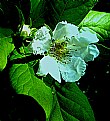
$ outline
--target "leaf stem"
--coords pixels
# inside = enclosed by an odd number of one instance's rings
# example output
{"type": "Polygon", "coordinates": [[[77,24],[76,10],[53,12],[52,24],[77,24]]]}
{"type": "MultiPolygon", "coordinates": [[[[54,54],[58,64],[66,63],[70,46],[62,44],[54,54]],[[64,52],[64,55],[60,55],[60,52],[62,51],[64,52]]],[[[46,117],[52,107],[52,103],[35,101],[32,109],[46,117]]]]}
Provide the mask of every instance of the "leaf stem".
{"type": "Polygon", "coordinates": [[[110,50],[110,48],[102,44],[96,43],[96,45],[102,46],[104,48],[108,50],[110,50]]]}

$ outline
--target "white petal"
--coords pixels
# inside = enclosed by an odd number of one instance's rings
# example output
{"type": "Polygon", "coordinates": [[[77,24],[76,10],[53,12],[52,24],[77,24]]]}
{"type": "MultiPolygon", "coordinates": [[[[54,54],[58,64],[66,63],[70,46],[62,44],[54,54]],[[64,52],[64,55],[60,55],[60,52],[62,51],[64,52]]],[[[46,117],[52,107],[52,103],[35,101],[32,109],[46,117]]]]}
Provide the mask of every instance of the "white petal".
{"type": "Polygon", "coordinates": [[[44,26],[40,28],[36,33],[35,39],[39,39],[45,41],[43,40],[47,41],[48,39],[52,39],[51,38],[49,31],[51,31],[45,26],[44,26]]]}
{"type": "Polygon", "coordinates": [[[72,61],[74,64],[74,68],[78,68],[76,69],[78,74],[80,75],[78,76],[83,76],[85,73],[86,68],[86,64],[84,60],[79,57],[74,57],[73,56],[72,61]]]}
{"type": "Polygon", "coordinates": [[[88,49],[86,56],[85,55],[84,59],[86,62],[91,61],[95,60],[93,59],[95,58],[99,55],[99,51],[97,47],[98,46],[91,44],[93,45],[89,45],[87,51],[88,49]]]}
{"type": "Polygon", "coordinates": [[[47,64],[46,60],[46,56],[42,58],[39,63],[39,67],[37,73],[36,74],[40,76],[46,76],[49,72],[47,68],[47,67],[46,63],[47,64]]]}
{"type": "Polygon", "coordinates": [[[52,77],[60,83],[61,82],[60,73],[57,62],[55,59],[49,56],[47,56],[43,57],[40,61],[39,68],[37,74],[41,76],[45,76],[49,73],[52,77]]]}
{"type": "Polygon", "coordinates": [[[78,31],[78,27],[70,23],[64,22],[59,22],[56,26],[53,32],[53,38],[56,40],[61,40],[65,38],[63,37],[66,37],[70,39],[72,36],[76,36],[79,32],[78,31]]]}
{"type": "Polygon", "coordinates": [[[47,43],[44,42],[40,40],[36,40],[34,38],[31,44],[31,47],[33,51],[33,55],[34,54],[38,55],[36,54],[45,55],[45,51],[46,53],[50,47],[50,44],[47,40],[47,43]]]}
{"type": "Polygon", "coordinates": [[[83,61],[85,60],[83,60],[79,57],[73,57],[71,62],[67,64],[61,63],[59,63],[59,65],[62,77],[66,82],[73,82],[78,81],[81,77],[82,76],[85,74],[86,67],[86,63],[83,61]]]}
{"type": "Polygon", "coordinates": [[[80,57],[81,58],[86,62],[90,61],[94,61],[94,57],[95,58],[99,55],[99,51],[96,45],[92,44],[89,45],[84,47],[76,46],[68,46],[68,51],[71,47],[70,54],[72,57],[74,55],[76,57],[80,57]]]}
{"type": "Polygon", "coordinates": [[[36,32],[36,36],[35,37],[31,43],[31,47],[33,50],[33,54],[37,54],[44,55],[45,51],[46,53],[50,47],[51,41],[51,35],[49,33],[49,29],[48,29],[44,26],[42,27],[36,32]]]}
{"type": "Polygon", "coordinates": [[[97,37],[96,33],[89,29],[90,28],[84,27],[82,28],[84,29],[81,29],[79,34],[77,38],[78,38],[77,41],[79,41],[80,45],[88,45],[89,44],[98,42],[99,40],[97,37]]]}

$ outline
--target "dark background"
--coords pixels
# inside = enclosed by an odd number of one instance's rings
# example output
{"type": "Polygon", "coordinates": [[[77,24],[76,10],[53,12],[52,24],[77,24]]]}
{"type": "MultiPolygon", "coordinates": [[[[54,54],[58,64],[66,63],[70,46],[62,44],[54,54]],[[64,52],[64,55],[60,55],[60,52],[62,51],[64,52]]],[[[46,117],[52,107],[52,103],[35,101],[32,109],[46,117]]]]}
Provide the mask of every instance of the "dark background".
{"type": "MultiPolygon", "coordinates": [[[[110,81],[110,50],[104,49],[103,47],[99,47],[101,53],[99,57],[94,60],[96,61],[90,62],[89,61],[87,68],[85,76],[84,76],[79,80],[78,85],[79,87],[85,94],[87,96],[95,115],[96,121],[110,121],[110,116],[109,106],[110,106],[109,102],[110,93],[109,95],[110,89],[109,83],[110,81]]],[[[8,81],[8,64],[7,66],[1,74],[0,72],[0,121],[45,121],[45,115],[44,111],[41,107],[40,105],[36,104],[36,102],[30,97],[21,95],[17,95],[14,91],[10,86],[10,84],[8,81]]],[[[100,11],[103,12],[109,12],[110,14],[110,0],[99,0],[99,1],[93,9],[94,10],[100,11]]],[[[5,19],[4,17],[2,12],[0,10],[0,16],[3,16],[3,17],[0,18],[0,23],[2,23],[0,26],[9,26],[13,25],[13,29],[17,29],[15,28],[14,27],[19,23],[15,18],[10,24],[10,21],[7,22],[7,16],[5,19]]],[[[110,40],[105,40],[104,44],[103,42],[101,43],[107,46],[110,47],[110,40]]],[[[28,16],[28,11],[26,15],[25,18],[29,17],[28,16]]],[[[9,16],[8,14],[8,19],[13,19],[9,16]]],[[[19,16],[13,13],[15,17],[19,16]]],[[[26,8],[31,6],[27,5],[26,8]]],[[[23,1],[21,0],[22,5],[23,3],[23,1]]],[[[5,14],[7,14],[8,10],[5,14]]],[[[16,10],[14,7],[13,10],[14,8],[16,12],[16,10]]],[[[9,6],[12,7],[14,6],[9,6]]]]}

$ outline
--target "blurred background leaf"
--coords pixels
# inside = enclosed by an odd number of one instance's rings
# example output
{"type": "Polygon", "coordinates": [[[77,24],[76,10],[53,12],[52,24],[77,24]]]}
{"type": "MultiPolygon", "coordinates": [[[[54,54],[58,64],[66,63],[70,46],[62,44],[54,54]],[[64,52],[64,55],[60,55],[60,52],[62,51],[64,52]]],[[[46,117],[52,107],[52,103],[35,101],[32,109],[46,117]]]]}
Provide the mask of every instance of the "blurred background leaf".
{"type": "Polygon", "coordinates": [[[14,32],[10,29],[0,27],[0,37],[11,37],[11,36],[13,33],[14,32]]]}
{"type": "Polygon", "coordinates": [[[47,23],[50,27],[54,28],[57,23],[61,21],[65,21],[65,20],[76,25],[78,25],[86,15],[89,11],[90,10],[94,7],[97,2],[97,0],[87,0],[83,1],[83,0],[79,2],[80,1],[70,0],[47,0],[46,5],[46,11],[47,11],[45,15],[46,25],[47,23]]]}
{"type": "Polygon", "coordinates": [[[18,7],[22,12],[26,21],[27,24],[29,20],[30,8],[30,0],[1,0],[0,3],[0,17],[1,15],[0,19],[1,17],[0,22],[0,26],[7,28],[10,28],[15,31],[17,30],[17,28],[21,21],[19,17],[20,17],[19,12],[17,8],[18,7]]]}
{"type": "Polygon", "coordinates": [[[45,9],[45,2],[47,1],[43,0],[30,0],[31,2],[31,6],[30,17],[32,20],[32,26],[37,28],[38,27],[43,26],[45,22],[44,16],[46,12],[45,9]]]}
{"type": "Polygon", "coordinates": [[[29,96],[25,95],[24,95],[18,94],[20,95],[15,95],[13,99],[12,100],[11,105],[12,107],[10,108],[14,109],[10,111],[9,114],[11,115],[10,120],[8,118],[8,121],[26,121],[24,120],[29,121],[45,121],[46,119],[45,111],[44,110],[36,101],[36,100],[29,96]]]}

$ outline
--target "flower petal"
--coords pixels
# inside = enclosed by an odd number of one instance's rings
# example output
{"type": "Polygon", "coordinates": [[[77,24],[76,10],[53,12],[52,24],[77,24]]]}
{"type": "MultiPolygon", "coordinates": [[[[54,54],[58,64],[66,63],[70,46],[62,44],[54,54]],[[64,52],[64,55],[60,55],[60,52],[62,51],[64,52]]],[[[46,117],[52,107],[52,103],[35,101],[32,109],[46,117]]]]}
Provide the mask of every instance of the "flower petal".
{"type": "Polygon", "coordinates": [[[63,63],[59,63],[59,65],[62,77],[66,82],[73,82],[78,81],[81,77],[82,76],[85,74],[86,67],[86,63],[83,61],[85,60],[83,60],[79,57],[72,57],[72,59],[70,63],[66,64],[63,63]]]}
{"type": "MultiPolygon", "coordinates": [[[[72,47],[70,45],[71,50],[70,53],[71,57],[73,54],[75,57],[79,57],[83,59],[85,62],[91,61],[95,60],[93,59],[95,58],[99,55],[99,51],[96,45],[92,44],[89,45],[85,47],[76,46],[72,47]]],[[[69,47],[68,46],[68,48],[69,48],[69,47]]]]}
{"type": "Polygon", "coordinates": [[[88,28],[86,27],[83,27],[83,29],[81,29],[79,35],[78,35],[76,40],[78,40],[76,41],[78,45],[78,42],[79,42],[80,45],[84,46],[84,45],[87,46],[89,44],[98,42],[100,40],[97,37],[96,33],[88,28]],[[77,42],[78,41],[78,42],[77,42]]]}
{"type": "Polygon", "coordinates": [[[60,83],[61,81],[60,73],[57,62],[55,59],[49,56],[44,56],[40,61],[39,68],[37,74],[41,76],[45,76],[49,73],[52,77],[60,83]]]}
{"type": "Polygon", "coordinates": [[[92,44],[93,45],[89,45],[87,51],[88,49],[86,56],[85,55],[84,59],[86,62],[90,61],[94,61],[94,57],[95,58],[99,55],[99,51],[96,45],[92,44]]]}
{"type": "Polygon", "coordinates": [[[51,31],[45,26],[44,26],[40,28],[36,33],[35,39],[43,40],[44,42],[44,40],[47,41],[48,39],[52,39],[51,38],[49,31],[51,31]]]}
{"type": "Polygon", "coordinates": [[[31,43],[31,47],[33,51],[33,54],[37,54],[44,55],[45,51],[46,53],[50,47],[51,41],[51,35],[49,33],[49,29],[48,29],[44,26],[42,27],[36,32],[36,36],[35,37],[31,43]]]}
{"type": "Polygon", "coordinates": [[[72,36],[76,36],[79,32],[78,31],[78,27],[70,23],[65,22],[67,21],[63,22],[64,21],[60,22],[56,25],[56,26],[53,32],[53,38],[56,40],[61,40],[65,38],[63,37],[66,37],[70,39],[72,36]]]}

